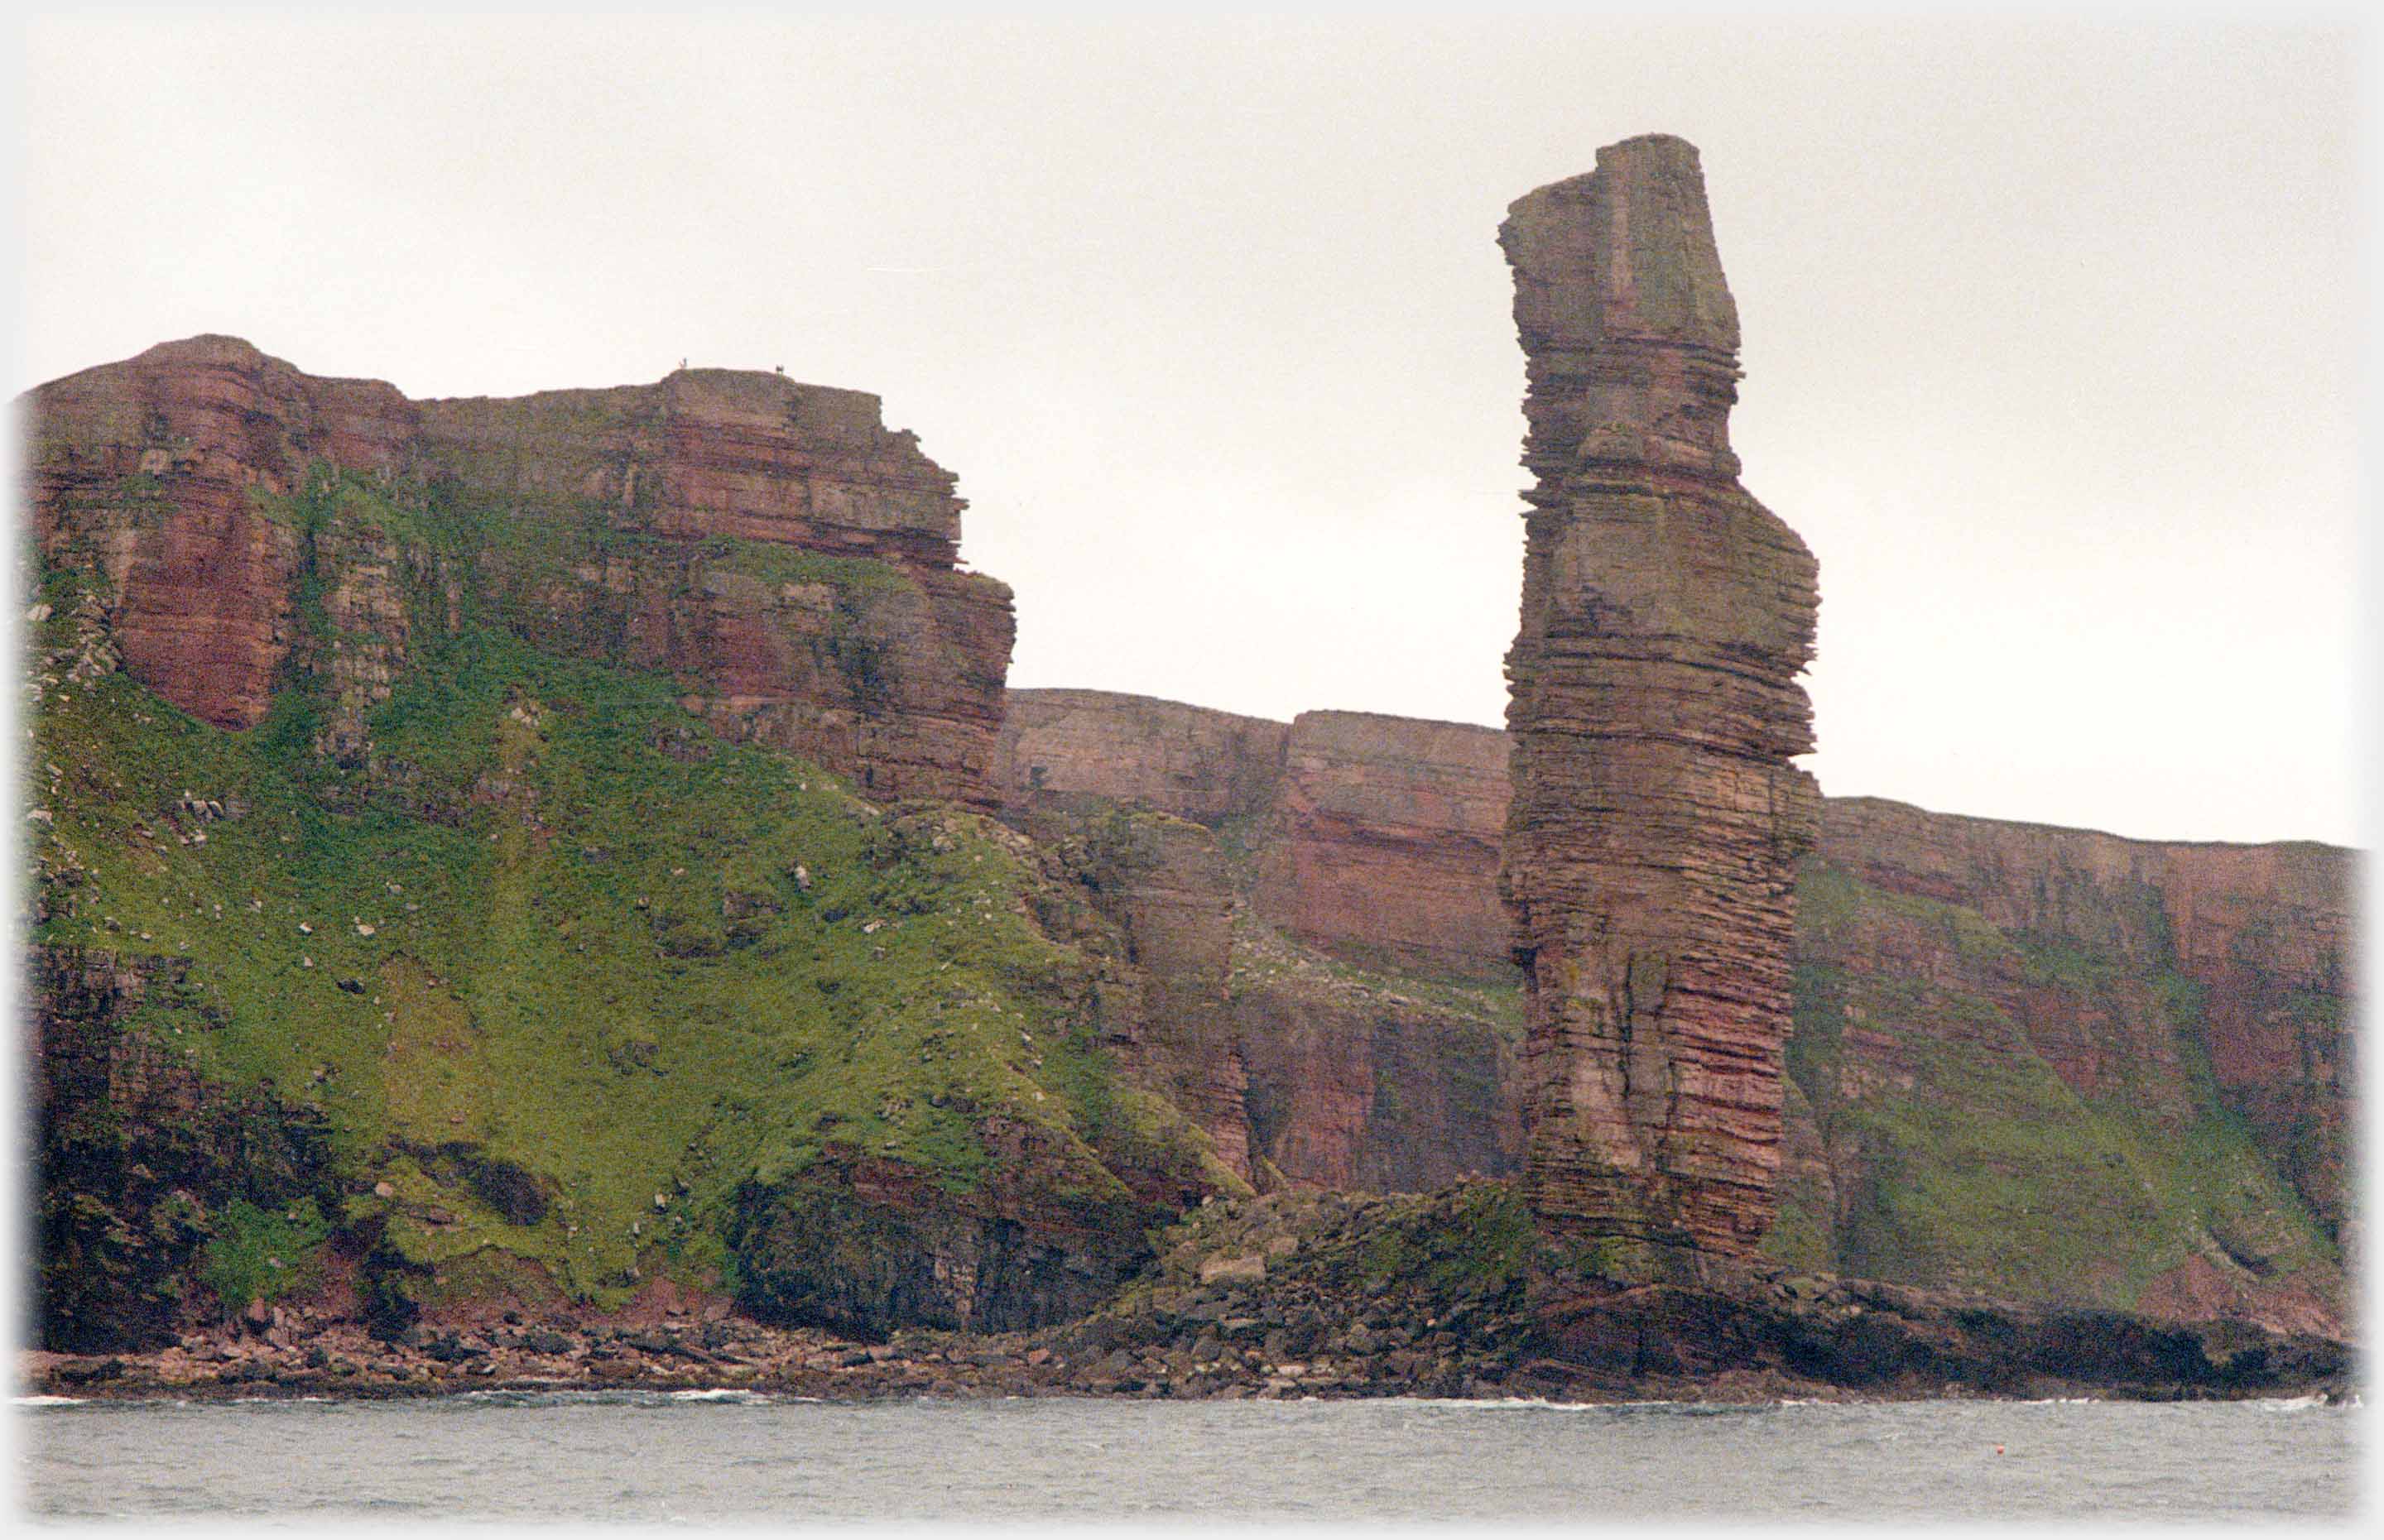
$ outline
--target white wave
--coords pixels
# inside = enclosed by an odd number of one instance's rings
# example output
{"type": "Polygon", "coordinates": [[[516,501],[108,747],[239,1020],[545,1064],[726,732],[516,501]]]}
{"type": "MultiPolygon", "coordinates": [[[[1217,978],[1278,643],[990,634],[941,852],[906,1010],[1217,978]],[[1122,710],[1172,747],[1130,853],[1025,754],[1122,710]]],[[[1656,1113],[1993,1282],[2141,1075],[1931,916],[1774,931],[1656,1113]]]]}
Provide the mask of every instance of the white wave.
{"type": "Polygon", "coordinates": [[[1552,1400],[1544,1398],[1509,1396],[1495,1398],[1391,1398],[1403,1404],[1456,1408],[1469,1410],[1538,1410],[1574,1412],[1609,1411],[1624,1407],[1654,1408],[1688,1406],[1701,1404],[1664,1400],[1606,1402],[1552,1400]]]}
{"type": "MultiPolygon", "coordinates": [[[[2266,1411],[2290,1411],[2328,1406],[2329,1402],[2322,1394],[2312,1393],[2295,1397],[2254,1398],[2253,1404],[2266,1411]]],[[[2355,1397],[2347,1405],[2354,1409],[2358,1403],[2355,1397]]]]}
{"type": "Polygon", "coordinates": [[[12,1404],[18,1407],[38,1408],[84,1404],[89,1398],[43,1394],[12,1397],[12,1404]]]}
{"type": "Polygon", "coordinates": [[[730,1387],[677,1389],[669,1393],[671,1400],[686,1402],[726,1402],[740,1404],[766,1404],[773,1398],[765,1394],[748,1389],[730,1387]]]}

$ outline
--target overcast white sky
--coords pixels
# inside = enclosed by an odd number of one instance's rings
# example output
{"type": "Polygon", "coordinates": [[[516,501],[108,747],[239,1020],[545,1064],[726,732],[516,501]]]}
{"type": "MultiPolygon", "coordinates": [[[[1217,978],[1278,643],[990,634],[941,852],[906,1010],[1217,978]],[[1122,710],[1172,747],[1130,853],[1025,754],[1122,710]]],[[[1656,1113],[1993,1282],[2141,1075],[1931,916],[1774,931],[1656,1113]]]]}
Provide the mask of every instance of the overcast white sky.
{"type": "Polygon", "coordinates": [[[1993,22],[1886,24],[1555,19],[1171,23],[242,19],[171,16],[33,22],[22,104],[23,311],[11,390],[198,331],[231,331],[313,373],[380,376],[417,398],[654,380],[682,358],[877,391],[970,498],[963,555],[1018,590],[1014,684],[1111,687],[1275,717],[1328,707],[1498,723],[1520,582],[1522,371],[1495,230],[1508,203],[1632,133],[1671,130],[1698,143],[1746,345],[1735,436],[1748,487],[1804,534],[1822,563],[1816,770],[1827,791],[2162,838],[2360,840],[2361,363],[2367,325],[2360,111],[2365,42],[2342,31],[1993,22]]]}

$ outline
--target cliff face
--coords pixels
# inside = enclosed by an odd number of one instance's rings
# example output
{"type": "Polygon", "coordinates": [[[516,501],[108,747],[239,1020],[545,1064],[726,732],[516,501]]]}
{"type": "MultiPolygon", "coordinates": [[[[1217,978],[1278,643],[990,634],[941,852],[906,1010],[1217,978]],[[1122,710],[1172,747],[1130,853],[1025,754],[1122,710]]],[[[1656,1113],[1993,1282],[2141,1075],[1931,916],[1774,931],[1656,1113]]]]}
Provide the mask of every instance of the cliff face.
{"type": "Polygon", "coordinates": [[[220,1017],[192,1010],[186,969],[174,960],[67,951],[36,955],[30,986],[31,1101],[39,1134],[36,1180],[40,1253],[35,1306],[46,1343],[80,1352],[160,1345],[193,1309],[216,1307],[209,1291],[268,1298],[323,1231],[331,1202],[326,1127],[320,1117],[279,1103],[267,1089],[234,1092],[202,1077],[190,1062],[200,1051],[179,1029],[143,1030],[144,1018],[186,1015],[194,1032],[220,1026],[220,1017]]]}
{"type": "MultiPolygon", "coordinates": [[[[2353,853],[2322,845],[2187,845],[1952,816],[1864,797],[1823,801],[1819,846],[1800,866],[1793,1025],[1785,1046],[1779,1213],[1762,1249],[1796,1265],[2018,1299],[2116,1306],[2194,1321],[2232,1315],[2288,1329],[2341,1331],[2347,1288],[2340,1267],[2357,1233],[2341,1178],[2353,1090],[2347,960],[2353,853]]],[[[1314,712],[1291,724],[1274,804],[1224,827],[1244,882],[1229,987],[1245,1066],[1250,1150],[1290,1179],[1337,1188],[1409,1189],[1519,1168],[1523,1100],[1503,939],[1450,925],[1475,951],[1430,978],[1369,971],[1391,955],[1370,914],[1404,915],[1410,893],[1430,893],[1437,914],[1487,913],[1497,900],[1494,867],[1477,863],[1463,892],[1440,886],[1505,815],[1501,734],[1447,724],[1314,712]],[[1302,745],[1310,722],[1348,723],[1363,751],[1302,745]],[[1366,844],[1370,864],[1322,843],[1388,822],[1401,838],[1366,844]],[[1299,817],[1323,798],[1373,812],[1364,822],[1299,817]],[[1484,796],[1416,794],[1450,785],[1484,789],[1484,796]]],[[[1071,707],[1076,796],[1136,795],[1122,767],[1148,759],[1147,711],[1110,696],[1071,707]]],[[[1248,769],[1220,754],[1199,780],[1173,784],[1177,807],[1223,805],[1223,786],[1248,769]]],[[[1168,706],[1171,733],[1222,735],[1229,717],[1203,728],[1168,706]]],[[[1032,750],[1034,728],[1006,734],[1032,750]]]]}
{"type": "Polygon", "coordinates": [[[1503,980],[1512,977],[1505,914],[1495,892],[1498,843],[1509,795],[1506,735],[1495,728],[1351,712],[1308,711],[1285,723],[1108,692],[1023,689],[1010,693],[996,777],[1007,807],[1020,813],[1074,802],[1136,807],[1240,833],[1259,856],[1249,896],[1254,914],[1298,941],[1403,970],[1503,980]]]}
{"type": "Polygon", "coordinates": [[[2102,833],[1941,816],[1870,798],[1830,802],[1818,860],[1805,876],[1796,1020],[1788,1063],[1801,1094],[1791,1138],[1801,1157],[1776,1249],[1881,1277],[2065,1297],[2114,1298],[2155,1316],[2247,1316],[2290,1329],[2341,1331],[2350,1305],[2342,1262],[2359,1248],[2344,1177],[2354,1094],[2348,970],[2352,852],[2308,844],[2242,846],[2135,842],[2102,833]],[[1964,1165],[1999,1173],[1992,1186],[1951,1178],[1964,1165]]]}
{"type": "Polygon", "coordinates": [[[396,471],[416,425],[413,409],[393,388],[377,382],[313,379],[231,338],[204,337],[156,347],[132,360],[81,373],[40,388],[25,400],[34,533],[45,556],[87,563],[106,579],[113,633],[126,666],[174,703],[219,727],[248,728],[263,719],[291,643],[291,584],[299,558],[296,534],[259,515],[253,491],[287,492],[311,458],[322,457],[380,475],[396,471]]]}
{"type": "Polygon", "coordinates": [[[1380,958],[1396,969],[1505,979],[1512,970],[1503,953],[1507,921],[1494,899],[1500,825],[1509,797],[1506,737],[1495,729],[1358,713],[1302,712],[1290,725],[1273,838],[1253,898],[1259,912],[1304,942],[1380,958]]]}
{"type": "Polygon", "coordinates": [[[1024,807],[1042,799],[1086,795],[1211,825],[1262,813],[1272,807],[1282,770],[1287,729],[1283,723],[1102,690],[1021,690],[1010,696],[1000,731],[995,781],[1005,807],[1024,807]]]}
{"type": "MultiPolygon", "coordinates": [[[[40,803],[28,823],[35,925],[29,976],[45,1035],[63,1023],[63,1094],[43,1103],[44,1260],[69,1282],[43,1300],[44,1342],[119,1347],[292,1287],[332,1291],[294,1301],[382,1327],[508,1307],[616,1310],[650,1286],[726,1293],[771,1319],[875,1332],[894,1324],[987,1325],[1075,1311],[1141,1260],[1147,1229],[1205,1192],[1246,1190],[1171,1103],[1135,1086],[1112,1040],[1142,1031],[1097,916],[1073,925],[1075,886],[1016,833],[949,807],[889,812],[853,797],[822,770],[759,745],[726,745],[686,718],[666,681],[548,655],[482,631],[416,655],[368,721],[383,768],[363,771],[318,752],[314,725],[332,718],[333,682],[293,683],[258,729],[227,733],[178,712],[118,670],[57,690],[36,720],[40,803]],[[319,1129],[306,1207],[245,1171],[304,1127],[319,1129]]],[[[39,670],[71,643],[77,607],[60,603],[44,623],[39,670]]]]}
{"type": "Polygon", "coordinates": [[[1118,967],[1106,982],[1101,1014],[1106,1040],[1139,1084],[1180,1108],[1206,1133],[1219,1162],[1244,1181],[1254,1177],[1245,1097],[1248,1066],[1225,1008],[1225,984],[1231,966],[1233,883],[1226,858],[1211,832],[1201,825],[1143,808],[1077,799],[1073,810],[1060,810],[1046,799],[1023,819],[1033,837],[1056,852],[1061,868],[1081,885],[1094,913],[1116,930],[1118,967]]]}
{"type": "Polygon", "coordinates": [[[613,1310],[644,1288],[739,1289],[757,1312],[873,1331],[896,1324],[1011,1324],[1078,1309],[1139,1260],[1149,1226],[1200,1195],[1246,1186],[1170,1099],[1137,1081],[1135,1044],[1178,1041],[1175,1021],[1149,1022],[1121,918],[1091,914],[1054,856],[962,807],[986,804],[1011,631],[1006,589],[956,570],[952,480],[878,421],[875,398],[758,376],[684,370],[655,386],[491,401],[409,402],[385,385],[313,379],[230,339],[196,339],[52,384],[27,399],[41,600],[32,609],[31,965],[38,1011],[78,1069],[43,1105],[45,1257],[92,1285],[44,1295],[44,1340],[124,1344],[304,1277],[383,1327],[513,1299],[613,1310]],[[238,1161],[274,1131],[310,1128],[318,1204],[241,1186],[238,1161]],[[76,958],[115,958],[94,984],[76,958]]]}
{"type": "Polygon", "coordinates": [[[1012,690],[998,778],[1012,801],[1004,815],[1045,839],[1071,833],[1106,853],[1085,874],[1134,939],[1136,961],[1148,970],[1144,1077],[1191,1110],[1226,1161],[1254,1179],[1372,1189],[1432,1188],[1469,1173],[1508,1175],[1520,1158],[1512,979],[1496,886],[1496,839],[1507,796],[1504,736],[1495,729],[1343,712],[1305,713],[1287,724],[1102,692],[1012,690]]]}
{"type": "Polygon", "coordinates": [[[2353,853],[2311,842],[2252,845],[2137,842],[2098,832],[1931,815],[1901,804],[1860,797],[1829,802],[1819,852],[1824,860],[1879,890],[1966,907],[2005,932],[2111,958],[2146,974],[2172,974],[2192,985],[2192,1039],[2180,1049],[2140,1001],[2117,994],[2082,1012],[2028,990],[2009,990],[2004,1002],[2033,1048],[2080,1097],[2126,1096],[2153,1111],[2177,1111],[2177,1094],[2141,1086],[2143,1066],[2175,1070],[2183,1051],[2190,1073],[2207,1077],[2224,1109],[2241,1116],[2332,1234],[2348,1222],[2349,1111],[2355,1082],[2351,1029],[2353,853]]]}
{"type": "Polygon", "coordinates": [[[1251,1146],[1290,1181],[1346,1191],[1428,1191],[1467,1176],[1506,1177],[1517,1170],[1521,1152],[1514,1051],[1521,1014],[1511,987],[1482,986],[1469,991],[1422,987],[1410,979],[1343,968],[1301,967],[1302,952],[1254,938],[1244,944],[1234,987],[1233,1008],[1248,1080],[1247,1101],[1251,1146]]]}
{"type": "Polygon", "coordinates": [[[1530,973],[1526,1192],[1542,1219],[1588,1232],[1732,1254],[1751,1251],[1770,1226],[1780,1140],[1780,1053],[1790,1021],[1794,860],[1812,839],[1817,793],[1790,759],[1812,747],[1809,702],[1794,679],[1812,654],[1816,563],[1791,530],[1739,488],[1726,423],[1735,395],[1737,318],[1717,259],[1695,150],[1679,140],[1652,136],[1601,150],[1596,172],[1539,190],[1513,204],[1499,237],[1516,277],[1515,315],[1528,366],[1526,465],[1532,472],[1521,630],[1508,661],[1513,784],[1503,861],[1517,955],[1530,973]]]}
{"type": "Polygon", "coordinates": [[[237,339],[203,336],[43,386],[28,397],[34,524],[44,557],[96,574],[126,668],[169,701],[218,726],[242,730],[262,721],[299,633],[297,607],[324,603],[329,625],[313,669],[339,672],[353,693],[331,745],[361,761],[360,718],[404,659],[408,638],[387,625],[408,582],[443,588],[451,617],[466,593],[496,596],[506,623],[542,645],[677,675],[692,709],[726,737],[782,746],[855,777],[869,795],[953,798],[984,807],[1013,624],[1006,587],[956,568],[961,499],[911,435],[883,428],[876,397],[729,370],[679,370],[657,385],[492,400],[412,402],[381,382],[315,379],[237,339]],[[354,487],[419,494],[425,515],[357,540],[354,528],[274,515],[274,500],[354,487]]]}

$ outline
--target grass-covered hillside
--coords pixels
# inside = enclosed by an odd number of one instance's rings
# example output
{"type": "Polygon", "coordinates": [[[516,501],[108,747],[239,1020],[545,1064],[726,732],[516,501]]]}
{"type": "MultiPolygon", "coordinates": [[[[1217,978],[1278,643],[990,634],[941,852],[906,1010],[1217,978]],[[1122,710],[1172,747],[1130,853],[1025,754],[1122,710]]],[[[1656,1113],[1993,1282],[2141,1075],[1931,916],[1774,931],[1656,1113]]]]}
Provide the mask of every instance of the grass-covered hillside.
{"type": "Polygon", "coordinates": [[[1779,1260],[1889,1281],[1970,1288],[1999,1297],[2184,1312],[2244,1309],[2312,1326],[2341,1307],[2339,1251],[2279,1169],[2289,1152],[2262,1148],[2249,1124],[2226,1109],[2211,1071],[2200,990],[2165,958],[2133,958],[1995,927],[1971,908],[1882,891],[1818,860],[1801,879],[1795,1021],[1786,1052],[1790,1134],[1780,1218],[1767,1248],[1779,1260]]]}
{"type": "Polygon", "coordinates": [[[797,758],[716,741],[681,708],[673,679],[553,652],[466,582],[475,552],[437,508],[317,485],[304,504],[273,509],[304,531],[293,665],[266,722],[242,733],[181,714],[120,671],[69,668],[105,647],[83,591],[106,581],[101,563],[44,565],[27,777],[39,948],[188,959],[185,989],[153,994],[120,1029],[152,1038],[213,1083],[318,1111],[329,1127],[339,1212],[304,1220],[212,1211],[201,1220],[226,1296],[300,1289],[341,1238],[378,1234],[386,1286],[421,1304],[511,1292],[612,1305],[654,1276],[744,1291],[801,1314],[806,1287],[764,1272],[805,1264],[767,1239],[775,1194],[1082,1228],[1110,1250],[1133,1247],[1156,1207],[1203,1189],[1206,1151],[1170,1105],[1124,1086],[1091,1039],[1099,957],[1046,938],[1027,900],[1053,886],[1024,840],[985,819],[929,804],[883,809],[797,758]],[[367,633],[375,607],[351,602],[361,580],[329,555],[361,548],[404,608],[402,647],[367,633]],[[281,1259],[271,1278],[227,1270],[269,1224],[281,1259]],[[388,659],[383,700],[341,659],[388,659]],[[368,747],[355,747],[325,730],[345,710],[358,716],[368,747]],[[1031,1169],[997,1157],[1031,1146],[1031,1169]]]}

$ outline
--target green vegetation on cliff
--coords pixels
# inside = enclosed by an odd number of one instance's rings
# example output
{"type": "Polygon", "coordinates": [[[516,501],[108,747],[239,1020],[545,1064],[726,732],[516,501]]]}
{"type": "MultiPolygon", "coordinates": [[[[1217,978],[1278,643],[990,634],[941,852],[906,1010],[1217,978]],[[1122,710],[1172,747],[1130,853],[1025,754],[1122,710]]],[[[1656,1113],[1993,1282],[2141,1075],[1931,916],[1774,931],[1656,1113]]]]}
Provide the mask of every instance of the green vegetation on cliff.
{"type": "Polygon", "coordinates": [[[2258,1150],[2242,1120],[2223,1109],[2205,1061],[2197,988],[2167,965],[2111,956],[2056,938],[2006,934],[1968,908],[1879,890],[1817,861],[1803,875],[1794,1027],[1786,1050],[1792,1122],[1809,1115],[1829,1181],[1792,1163],[1783,1177],[1782,1211],[1766,1250],[1782,1262],[1893,1281],[1969,1288],[1996,1297],[2133,1307],[2149,1286],[2195,1258],[2256,1281],[2299,1279],[2320,1297],[2332,1291],[2339,1260],[2312,1214],[2258,1150]]]}
{"type": "MultiPolygon", "coordinates": [[[[119,671],[45,684],[33,717],[30,761],[41,946],[189,960],[187,1001],[144,1005],[134,1024],[214,1084],[266,1090],[324,1118],[343,1199],[339,1214],[294,1220],[229,1207],[215,1219],[205,1276],[227,1295],[273,1293],[260,1258],[312,1250],[332,1223],[382,1241],[415,1297],[503,1287],[613,1304],[649,1275],[738,1285],[739,1262],[726,1238],[738,1199],[823,1167],[878,1164],[963,1204],[986,1189],[997,1140],[1032,1135],[1039,1159],[1001,1201],[1079,1208],[1110,1221],[1201,1185],[1205,1149],[1170,1106],[1123,1088],[1091,1035],[1094,959],[1038,931],[1028,898],[1047,882],[1027,843],[987,819],[937,806],[878,808],[814,767],[770,748],[721,743],[682,709],[671,678],[544,649],[463,580],[490,548],[429,499],[322,474],[272,511],[301,534],[300,646],[268,720],[249,733],[224,732],[180,712],[119,671]],[[396,589],[408,626],[380,701],[334,662],[390,638],[336,625],[339,594],[377,584],[396,589]],[[369,755],[319,753],[327,722],[358,713],[369,755]]],[[[730,541],[703,559],[772,581],[820,581],[854,595],[902,590],[901,574],[869,562],[746,549],[730,541]]],[[[47,569],[35,671],[73,655],[79,588],[103,581],[96,567],[47,569]]]]}

